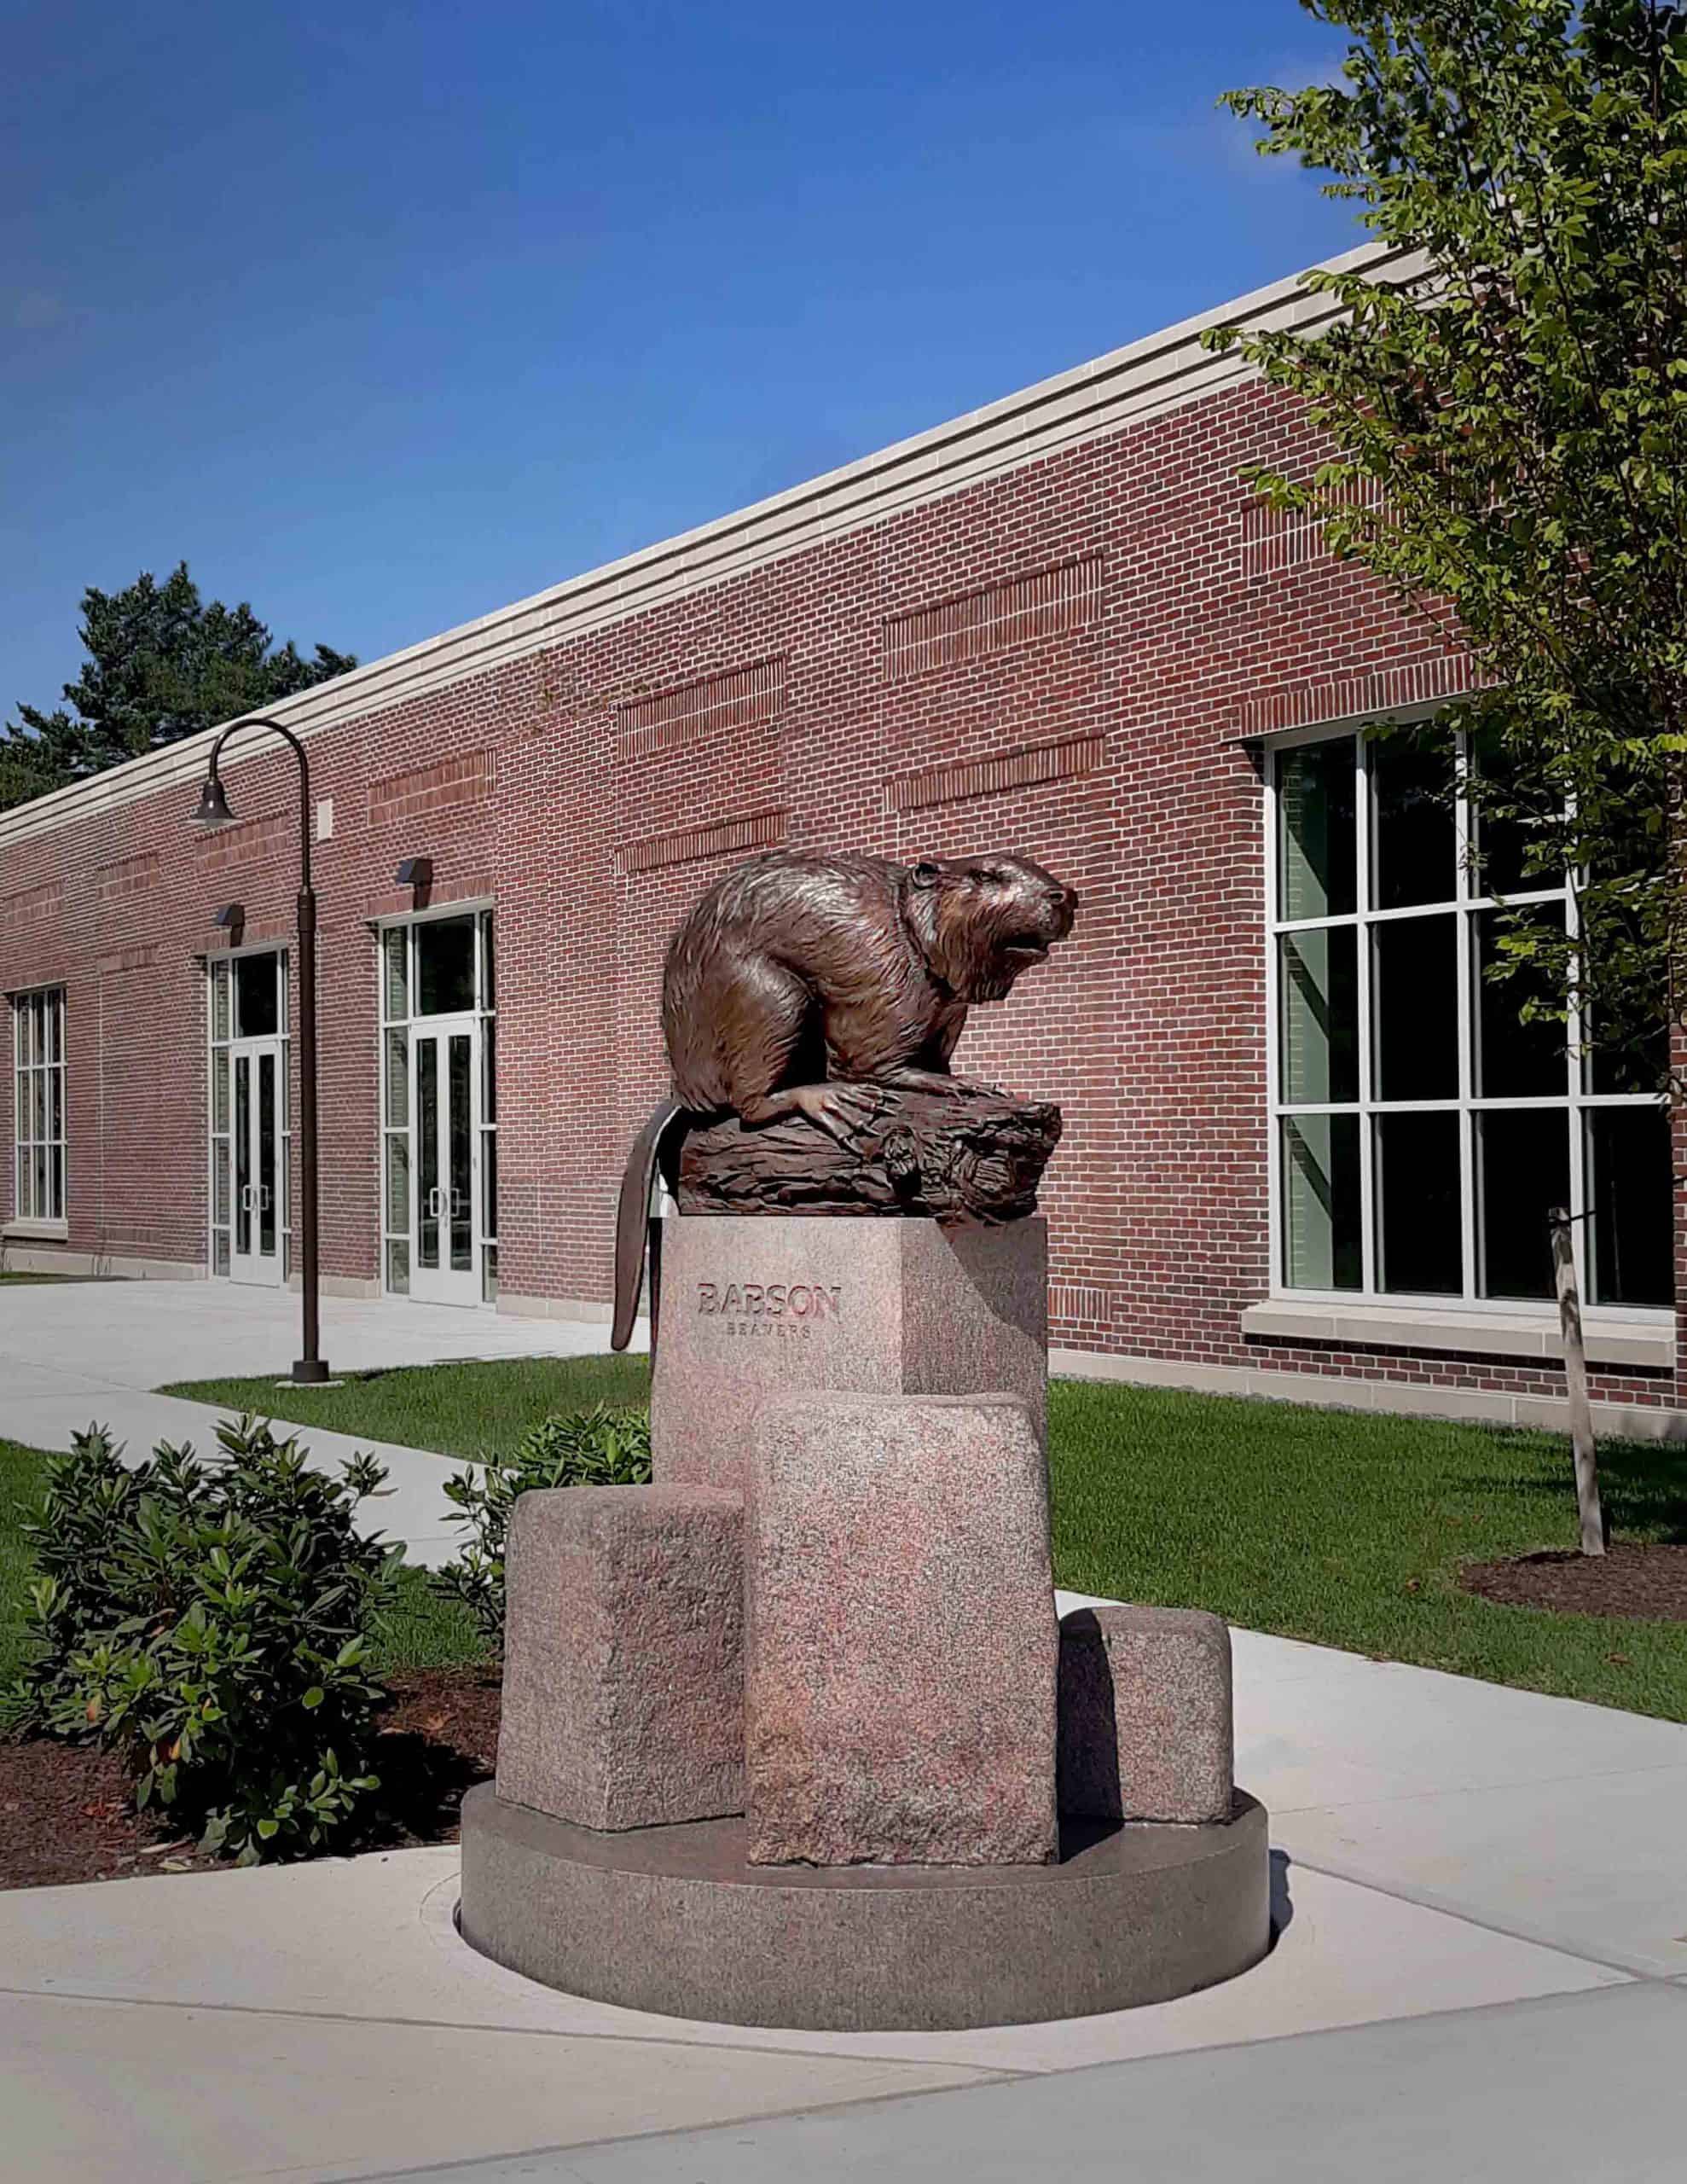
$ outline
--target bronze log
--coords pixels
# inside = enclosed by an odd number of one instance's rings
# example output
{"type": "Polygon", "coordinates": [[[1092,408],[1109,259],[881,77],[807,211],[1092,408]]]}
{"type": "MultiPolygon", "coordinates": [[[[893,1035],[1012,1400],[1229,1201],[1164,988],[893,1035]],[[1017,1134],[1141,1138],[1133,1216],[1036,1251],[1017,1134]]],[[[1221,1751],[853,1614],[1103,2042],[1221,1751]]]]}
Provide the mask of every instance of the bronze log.
{"type": "Polygon", "coordinates": [[[681,1214],[769,1212],[924,1217],[947,1222],[992,1225],[1018,1220],[1033,1212],[1042,1174],[1062,1132],[1059,1110],[1052,1105],[1025,1103],[986,1088],[954,1079],[943,1092],[888,1086],[865,1087],[864,1115],[846,1127],[843,1142],[797,1116],[750,1130],[733,1117],[687,1134],[679,1159],[677,1200],[681,1214]]]}

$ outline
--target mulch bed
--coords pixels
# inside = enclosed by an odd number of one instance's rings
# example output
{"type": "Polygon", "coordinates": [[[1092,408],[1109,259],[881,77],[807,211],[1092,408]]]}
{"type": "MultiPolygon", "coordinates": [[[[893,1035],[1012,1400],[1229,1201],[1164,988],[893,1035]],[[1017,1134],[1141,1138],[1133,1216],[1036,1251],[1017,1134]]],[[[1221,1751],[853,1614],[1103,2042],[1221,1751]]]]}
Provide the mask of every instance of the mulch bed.
{"type": "Polygon", "coordinates": [[[1585,1556],[1575,1551],[1546,1551],[1465,1568],[1460,1578],[1464,1589],[1495,1602],[1583,1615],[1643,1620],[1687,1621],[1687,1544],[1620,1543],[1610,1546],[1603,1557],[1585,1556]]]}
{"type": "MultiPolygon", "coordinates": [[[[136,1812],[131,1775],[119,1756],[50,1739],[0,1741],[0,1889],[51,1885],[165,1873],[229,1870],[229,1861],[200,1853],[193,1838],[183,1839],[169,1816],[136,1812]]],[[[380,1809],[357,1849],[397,1848],[456,1841],[460,1804],[466,1791],[495,1770],[501,1691],[496,1670],[410,1671],[388,1679],[392,1699],[381,1720],[374,1769],[382,1780],[380,1809]]]]}

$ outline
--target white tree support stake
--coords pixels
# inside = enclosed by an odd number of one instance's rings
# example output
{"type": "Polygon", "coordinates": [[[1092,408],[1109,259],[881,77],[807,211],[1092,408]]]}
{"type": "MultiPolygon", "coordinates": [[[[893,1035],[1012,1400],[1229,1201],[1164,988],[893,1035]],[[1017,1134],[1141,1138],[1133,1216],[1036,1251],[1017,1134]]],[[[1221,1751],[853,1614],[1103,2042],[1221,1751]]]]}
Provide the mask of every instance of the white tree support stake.
{"type": "Polygon", "coordinates": [[[1571,1217],[1568,1208],[1553,1208],[1549,1214],[1557,1295],[1561,1321],[1582,1553],[1603,1556],[1607,1549],[1598,1482],[1595,1440],[1587,1386],[1586,1364],[1578,1284],[1571,1235],[1571,1217]]]}

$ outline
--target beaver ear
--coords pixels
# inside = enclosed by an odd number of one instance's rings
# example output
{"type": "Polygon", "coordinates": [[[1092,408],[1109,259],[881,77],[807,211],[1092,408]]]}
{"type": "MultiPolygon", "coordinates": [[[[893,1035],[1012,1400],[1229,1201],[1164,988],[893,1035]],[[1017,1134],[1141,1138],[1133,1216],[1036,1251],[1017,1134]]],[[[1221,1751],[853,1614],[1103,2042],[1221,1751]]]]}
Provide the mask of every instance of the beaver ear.
{"type": "Polygon", "coordinates": [[[936,886],[942,876],[942,867],[933,860],[923,859],[913,865],[911,875],[913,886],[919,889],[928,890],[936,886]]]}

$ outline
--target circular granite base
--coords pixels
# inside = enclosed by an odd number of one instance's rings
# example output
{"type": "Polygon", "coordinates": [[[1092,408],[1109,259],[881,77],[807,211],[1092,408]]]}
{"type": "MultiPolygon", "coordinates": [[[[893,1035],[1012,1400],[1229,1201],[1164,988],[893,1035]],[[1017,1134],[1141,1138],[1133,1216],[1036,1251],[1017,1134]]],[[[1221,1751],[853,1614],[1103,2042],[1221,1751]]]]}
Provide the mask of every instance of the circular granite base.
{"type": "Polygon", "coordinates": [[[506,1966],[563,1991],[652,2013],[715,2022],[816,2030],[942,2030],[1076,2017],[1174,1998],[1230,1978],[1257,1963],[1269,1947],[1269,1863],[1265,1809],[1238,1792],[1230,1822],[1204,1826],[1065,1827],[1060,1862],[1046,1867],[751,1867],[741,1818],[600,1834],[500,1800],[486,1783],[463,1801],[461,1931],[472,1946],[506,1966]]]}

